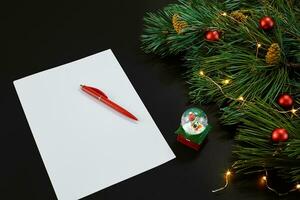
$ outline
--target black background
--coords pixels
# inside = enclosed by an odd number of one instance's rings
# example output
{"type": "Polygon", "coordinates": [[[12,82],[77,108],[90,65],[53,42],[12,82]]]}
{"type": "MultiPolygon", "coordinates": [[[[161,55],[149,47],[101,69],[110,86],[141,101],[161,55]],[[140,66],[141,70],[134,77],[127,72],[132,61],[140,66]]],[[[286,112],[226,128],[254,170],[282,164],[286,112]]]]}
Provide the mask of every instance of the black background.
{"type": "MultiPolygon", "coordinates": [[[[1,134],[0,147],[1,157],[0,170],[1,174],[0,199],[25,200],[38,200],[57,199],[35,143],[13,86],[13,80],[88,56],[106,49],[111,48],[164,136],[174,152],[177,158],[163,165],[84,198],[86,200],[99,199],[103,200],[122,199],[170,199],[174,200],[187,199],[276,199],[280,198],[259,186],[257,179],[241,179],[233,178],[229,187],[225,192],[214,194],[210,191],[223,184],[223,174],[231,163],[232,137],[234,130],[226,130],[219,124],[216,105],[201,106],[207,113],[213,128],[208,137],[207,141],[198,153],[179,144],[175,140],[174,132],[179,124],[181,115],[191,104],[188,99],[188,89],[181,75],[184,71],[179,58],[173,58],[161,59],[155,56],[145,54],[139,49],[140,43],[139,38],[142,31],[142,18],[146,11],[154,11],[174,1],[168,0],[135,0],[129,1],[113,0],[109,1],[99,0],[95,2],[83,1],[79,3],[74,2],[64,3],[52,3],[23,1],[1,6],[1,45],[3,50],[0,69],[1,82],[1,134]]],[[[297,199],[295,194],[280,199],[297,199]]]]}

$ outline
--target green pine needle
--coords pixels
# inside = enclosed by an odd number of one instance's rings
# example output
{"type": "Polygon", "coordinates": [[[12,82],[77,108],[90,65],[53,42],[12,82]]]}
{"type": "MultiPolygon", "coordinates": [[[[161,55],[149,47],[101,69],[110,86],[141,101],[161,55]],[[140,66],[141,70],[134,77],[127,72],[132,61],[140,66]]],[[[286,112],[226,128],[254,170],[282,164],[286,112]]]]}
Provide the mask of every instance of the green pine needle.
{"type": "Polygon", "coordinates": [[[299,0],[180,0],[178,4],[172,4],[155,13],[147,13],[144,19],[144,31],[141,37],[142,49],[147,53],[153,53],[161,56],[176,55],[184,55],[186,72],[185,76],[190,87],[189,94],[193,102],[201,104],[215,102],[220,106],[221,116],[221,122],[227,125],[237,125],[234,152],[236,161],[234,167],[238,173],[256,173],[265,170],[274,170],[281,176],[289,181],[300,181],[300,119],[296,116],[291,117],[291,113],[285,114],[278,112],[282,108],[276,107],[276,100],[279,94],[286,92],[292,94],[296,101],[295,105],[299,105],[300,91],[300,6],[299,0]],[[285,128],[289,134],[289,141],[278,144],[271,141],[271,133],[276,128],[285,128]],[[274,43],[278,44],[280,49],[278,58],[279,62],[271,65],[266,62],[266,56],[270,47],[274,43]],[[271,16],[275,22],[275,27],[270,31],[265,31],[259,28],[259,20],[264,16],[271,16]],[[176,13],[187,26],[178,33],[174,30],[172,18],[176,13]],[[205,41],[205,32],[216,29],[220,34],[220,40],[216,42],[205,41]],[[241,21],[230,14],[235,11],[242,14],[245,20],[241,21]],[[242,95],[244,102],[237,101],[242,95]],[[206,75],[199,75],[200,70],[206,75]],[[223,80],[230,80],[225,85],[223,80]],[[258,44],[262,45],[259,49],[258,44]]]}

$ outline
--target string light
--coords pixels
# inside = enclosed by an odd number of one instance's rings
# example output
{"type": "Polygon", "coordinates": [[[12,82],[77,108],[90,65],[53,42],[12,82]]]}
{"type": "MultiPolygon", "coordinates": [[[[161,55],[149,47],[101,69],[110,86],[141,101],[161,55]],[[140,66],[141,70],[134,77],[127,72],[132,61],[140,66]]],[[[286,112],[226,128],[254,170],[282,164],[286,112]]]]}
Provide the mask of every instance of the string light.
{"type": "MultiPolygon", "coordinates": [[[[213,79],[208,76],[206,76],[203,70],[200,70],[199,73],[200,76],[204,77],[211,81],[212,83],[216,85],[224,96],[225,97],[232,100],[237,101],[244,101],[244,98],[241,96],[238,98],[237,99],[229,96],[225,94],[225,93],[220,85],[213,80],[213,79]]],[[[228,84],[232,81],[228,79],[226,79],[222,81],[225,81],[223,82],[228,84]]]]}
{"type": "Polygon", "coordinates": [[[296,184],[296,186],[288,191],[289,192],[281,193],[279,192],[273,188],[268,185],[268,175],[267,171],[265,171],[265,175],[261,177],[261,181],[267,188],[268,189],[273,192],[279,196],[282,196],[287,195],[292,192],[299,190],[300,190],[300,184],[296,184]]]}
{"type": "Polygon", "coordinates": [[[230,82],[230,80],[228,79],[226,79],[222,81],[223,86],[224,85],[228,85],[230,82]]]}
{"type": "MultiPolygon", "coordinates": [[[[238,98],[234,98],[229,96],[224,92],[222,87],[211,78],[205,74],[203,70],[200,70],[199,73],[200,76],[203,77],[204,77],[210,81],[218,87],[218,88],[225,98],[232,99],[230,100],[242,102],[242,105],[247,102],[243,96],[239,96],[238,98]]],[[[277,109],[271,108],[273,110],[280,113],[284,114],[288,113],[292,113],[293,115],[297,116],[297,112],[300,110],[300,106],[299,108],[293,108],[290,110],[282,111],[277,109]]],[[[226,79],[222,81],[223,86],[224,85],[228,85],[231,81],[232,80],[226,79]]]]}
{"type": "Polygon", "coordinates": [[[226,176],[230,176],[231,174],[232,173],[228,170],[226,173],[226,176]]]}
{"type": "Polygon", "coordinates": [[[291,113],[296,116],[298,115],[296,114],[300,109],[300,107],[296,109],[294,108],[290,109],[292,110],[282,111],[275,109],[277,112],[284,114],[289,113],[291,113]]]}
{"type": "MultiPolygon", "coordinates": [[[[300,191],[300,185],[299,183],[293,188],[287,192],[285,193],[281,193],[276,190],[268,185],[268,175],[267,171],[265,171],[266,175],[262,176],[261,179],[260,179],[262,183],[266,185],[267,188],[271,191],[275,193],[279,196],[283,196],[295,191],[300,191]]],[[[200,70],[199,73],[200,76],[204,76],[219,88],[219,89],[224,96],[225,97],[234,100],[245,102],[245,100],[243,96],[240,96],[236,99],[231,97],[224,93],[222,87],[211,78],[207,76],[205,76],[204,71],[200,70]]],[[[230,179],[231,174],[230,170],[226,170],[228,171],[225,174],[225,185],[222,187],[211,191],[214,192],[212,193],[219,192],[224,190],[228,187],[229,181],[229,177],[230,179]]],[[[294,108],[292,108],[291,110],[285,111],[281,111],[276,109],[272,109],[280,113],[291,113],[295,115],[300,109],[300,107],[296,109],[294,108]]],[[[262,44],[258,43],[257,42],[256,49],[256,59],[258,56],[258,51],[262,46],[262,44]]],[[[229,84],[231,81],[228,79],[226,79],[222,81],[222,84],[225,85],[229,84]]],[[[224,12],[220,15],[225,16],[227,16],[227,14],[228,13],[224,12]]]]}
{"type": "Polygon", "coordinates": [[[239,101],[244,101],[244,97],[242,96],[241,96],[236,99],[239,101]]]}
{"type": "Polygon", "coordinates": [[[256,58],[258,58],[258,54],[259,48],[263,47],[262,46],[262,44],[258,43],[256,45],[257,49],[256,47],[256,58]]]}
{"type": "Polygon", "coordinates": [[[298,109],[294,109],[294,108],[290,110],[292,114],[294,114],[296,117],[296,112],[297,112],[299,108],[298,109]]]}
{"type": "Polygon", "coordinates": [[[257,48],[260,48],[262,45],[259,43],[257,43],[257,48]]]}
{"type": "Polygon", "coordinates": [[[213,193],[221,191],[227,188],[227,187],[229,183],[229,179],[232,174],[229,169],[228,171],[227,169],[227,172],[225,174],[225,185],[222,187],[211,191],[213,192],[213,193]]]}
{"type": "Polygon", "coordinates": [[[228,13],[224,12],[220,14],[223,16],[227,16],[227,14],[228,13]]]}
{"type": "Polygon", "coordinates": [[[204,74],[205,76],[204,71],[200,70],[199,73],[200,76],[204,76],[204,74]]]}
{"type": "MultiPolygon", "coordinates": [[[[266,186],[267,188],[268,189],[273,192],[279,196],[282,196],[287,195],[292,192],[299,191],[300,191],[300,184],[298,183],[296,184],[294,188],[290,189],[288,192],[282,193],[279,192],[273,188],[268,185],[268,173],[269,172],[265,171],[265,175],[264,175],[260,178],[260,182],[266,186]]],[[[227,170],[225,174],[225,184],[224,186],[214,190],[211,191],[214,193],[219,192],[224,190],[228,187],[229,183],[229,179],[232,174],[230,170],[227,170]]]]}

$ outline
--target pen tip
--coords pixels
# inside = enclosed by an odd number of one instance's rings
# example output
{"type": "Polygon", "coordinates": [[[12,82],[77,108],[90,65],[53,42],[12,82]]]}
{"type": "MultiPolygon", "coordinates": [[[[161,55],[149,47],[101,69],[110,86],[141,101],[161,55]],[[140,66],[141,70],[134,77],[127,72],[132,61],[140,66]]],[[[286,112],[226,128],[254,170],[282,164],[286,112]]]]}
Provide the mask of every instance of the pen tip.
{"type": "Polygon", "coordinates": [[[81,84],[79,85],[82,87],[85,85],[81,84]]]}

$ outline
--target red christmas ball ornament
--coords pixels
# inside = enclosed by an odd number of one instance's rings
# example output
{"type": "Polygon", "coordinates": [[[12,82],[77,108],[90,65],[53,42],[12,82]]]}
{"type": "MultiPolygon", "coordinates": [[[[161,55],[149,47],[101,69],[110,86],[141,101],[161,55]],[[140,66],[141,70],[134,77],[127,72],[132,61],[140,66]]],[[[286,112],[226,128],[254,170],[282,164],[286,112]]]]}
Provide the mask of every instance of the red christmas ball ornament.
{"type": "Polygon", "coordinates": [[[220,35],[221,35],[219,31],[213,30],[209,30],[211,31],[207,31],[205,34],[205,39],[209,41],[218,41],[220,39],[220,35]]]}
{"type": "Polygon", "coordinates": [[[278,131],[273,130],[272,135],[272,141],[275,142],[279,142],[279,138],[280,138],[278,131]]]}
{"type": "Polygon", "coordinates": [[[282,128],[277,128],[273,130],[272,133],[272,141],[275,142],[284,142],[288,140],[288,133],[286,129],[282,128]]]}
{"type": "Polygon", "coordinates": [[[259,22],[259,24],[260,28],[267,31],[273,29],[274,25],[275,27],[275,22],[271,17],[267,16],[263,17],[262,17],[259,22]]]}
{"type": "Polygon", "coordinates": [[[282,106],[284,108],[290,108],[292,107],[294,102],[293,97],[288,94],[283,94],[281,95],[280,95],[277,101],[278,105],[282,106]]]}

